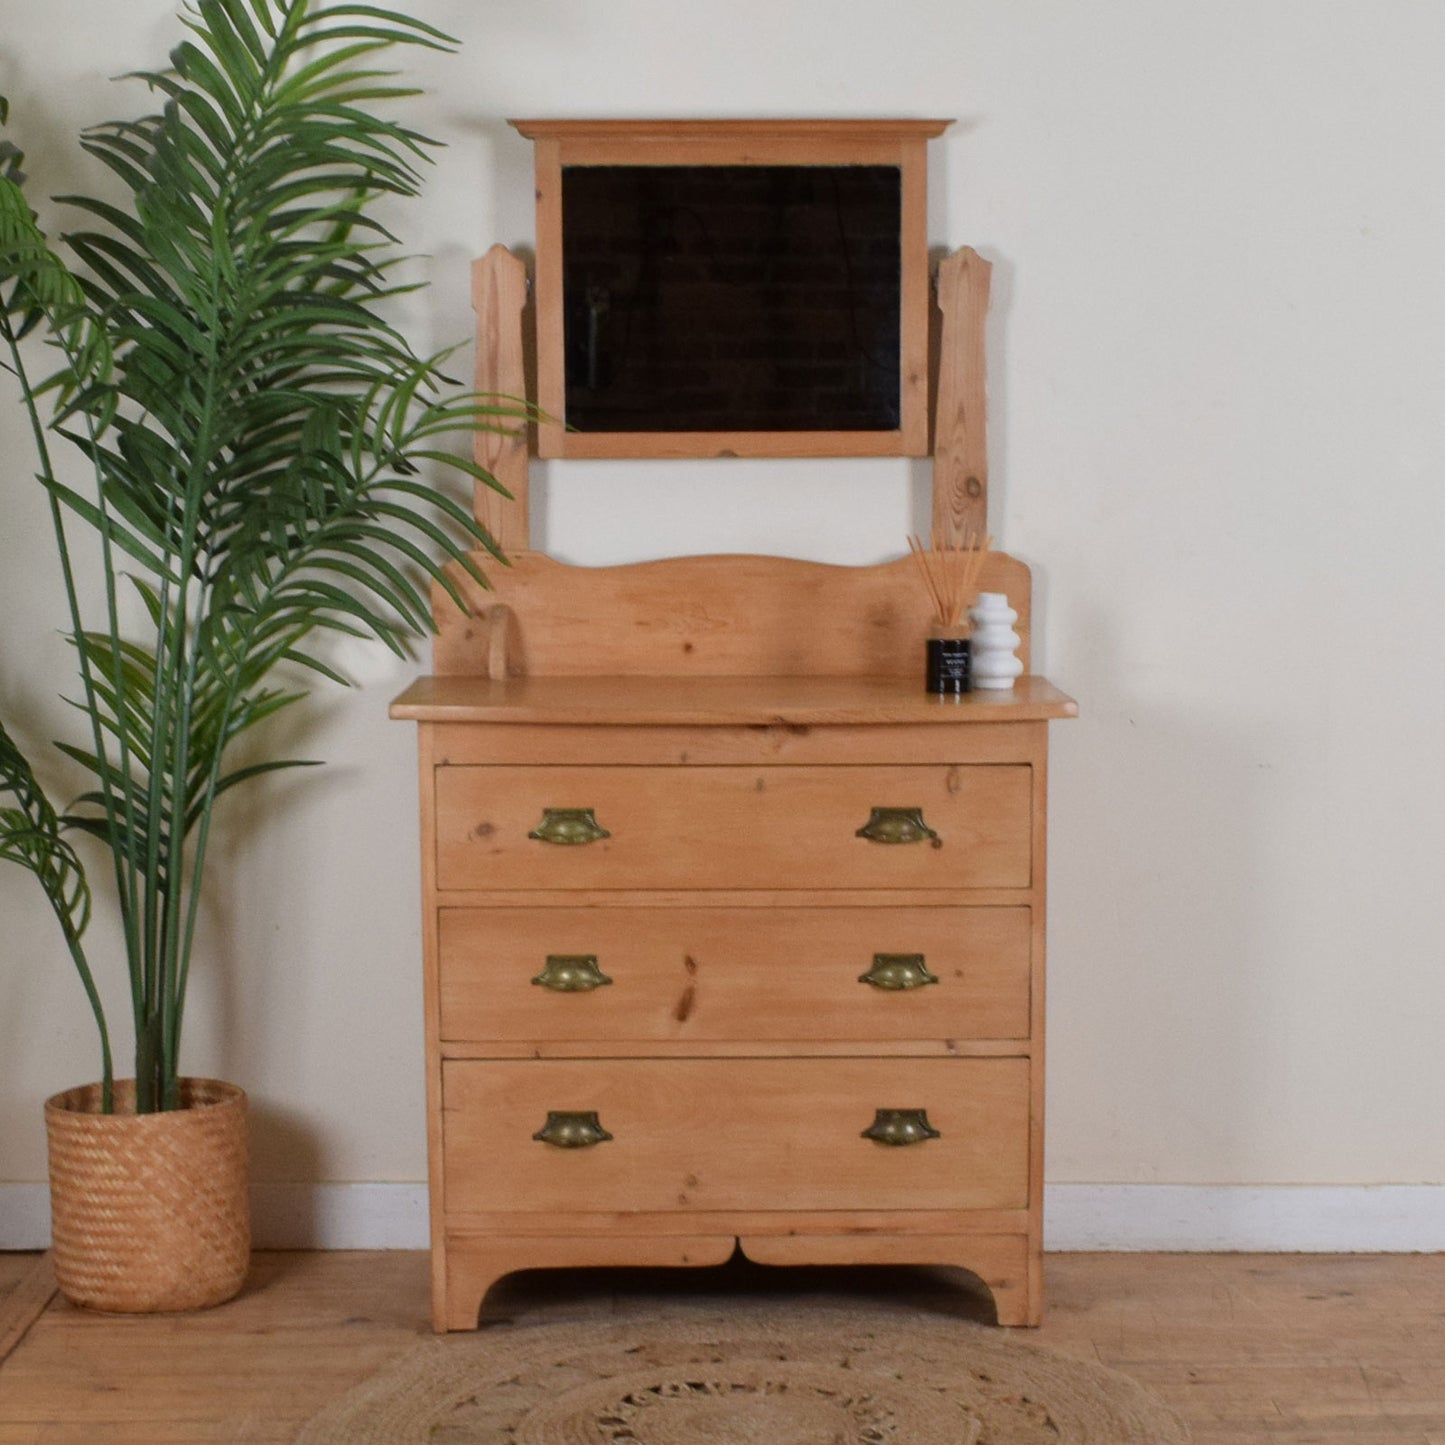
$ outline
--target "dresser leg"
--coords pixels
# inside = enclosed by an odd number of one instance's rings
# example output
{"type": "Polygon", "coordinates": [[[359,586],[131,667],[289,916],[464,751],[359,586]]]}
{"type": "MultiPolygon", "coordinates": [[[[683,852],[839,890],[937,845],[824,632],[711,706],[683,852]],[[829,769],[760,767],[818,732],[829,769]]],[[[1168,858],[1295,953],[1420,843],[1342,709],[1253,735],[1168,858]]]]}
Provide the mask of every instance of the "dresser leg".
{"type": "Polygon", "coordinates": [[[1010,1279],[993,1282],[990,1286],[994,1299],[998,1325],[1008,1327],[1037,1327],[1041,1319],[1041,1300],[1037,1299],[1029,1289],[1026,1281],[1021,1279],[1010,1279]]]}
{"type": "Polygon", "coordinates": [[[445,1331],[477,1329],[482,1303],[489,1289],[505,1275],[522,1269],[600,1267],[697,1267],[724,1264],[733,1254],[737,1240],[732,1236],[596,1237],[473,1236],[450,1240],[447,1245],[445,1331]]]}

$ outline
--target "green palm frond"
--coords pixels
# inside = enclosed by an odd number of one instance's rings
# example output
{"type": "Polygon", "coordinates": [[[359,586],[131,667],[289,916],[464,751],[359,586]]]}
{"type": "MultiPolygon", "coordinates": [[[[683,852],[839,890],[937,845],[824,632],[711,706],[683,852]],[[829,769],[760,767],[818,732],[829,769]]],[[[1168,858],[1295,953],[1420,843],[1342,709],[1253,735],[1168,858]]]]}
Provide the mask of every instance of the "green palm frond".
{"type": "Polygon", "coordinates": [[[531,416],[524,401],[459,393],[443,372],[446,354],[418,355],[388,317],[388,304],[408,290],[401,252],[373,206],[415,196],[436,143],[374,109],[415,93],[383,65],[400,47],[455,48],[440,30],[372,4],[295,0],[194,0],[167,69],[139,74],[159,104],[152,114],[89,128],[80,143],[120,181],[125,201],[66,196],[79,224],[62,240],[71,264],[40,234],[20,186],[19,152],[0,151],[0,325],[36,427],[41,479],[50,495],[69,596],[89,740],[64,749],[93,779],[62,822],[100,838],[111,852],[130,962],[141,1103],[173,1097],[184,996],[213,806],[230,788],[300,760],[229,761],[233,746],[305,694],[266,681],[283,664],[342,682],[319,640],[328,632],[374,639],[400,653],[408,636],[431,628],[430,586],[458,595],[448,563],[484,582],[475,557],[501,554],[470,512],[447,493],[446,474],[496,487],[486,470],[448,448],[461,433],[516,429],[531,416]],[[104,620],[82,620],[65,530],[76,523],[99,534],[105,574],[104,620]],[[36,399],[54,396],[45,427],[89,461],[94,488],[61,482],[50,465],[36,399]],[[42,322],[61,359],[51,377],[31,386],[16,342],[42,322]],[[122,574],[134,581],[149,625],[143,637],[122,627],[122,574]]]}
{"type": "Polygon", "coordinates": [[[6,727],[0,721],[0,799],[9,799],[8,805],[0,806],[0,860],[15,863],[29,871],[39,883],[60,926],[98,1027],[102,1054],[102,1103],[108,1111],[112,1102],[113,1071],[109,1035],[103,1007],[81,940],[91,917],[92,897],[81,858],[63,835],[61,821],[39,784],[29,762],[6,727]]]}
{"type": "MultiPolygon", "coordinates": [[[[11,142],[0,143],[0,311],[7,333],[20,340],[46,320],[63,339],[70,362],[52,378],[52,386],[63,387],[67,395],[91,376],[106,372],[109,362],[109,338],[86,311],[83,289],[47,241],[23,192],[23,155],[11,142]]],[[[0,96],[0,124],[8,110],[0,96]]]]}
{"type": "Polygon", "coordinates": [[[38,784],[30,764],[6,728],[0,722],[0,797],[10,798],[12,806],[0,807],[0,859],[19,863],[34,874],[67,932],[78,938],[86,928],[91,912],[91,896],[81,861],[62,834],[58,816],[38,784]]]}

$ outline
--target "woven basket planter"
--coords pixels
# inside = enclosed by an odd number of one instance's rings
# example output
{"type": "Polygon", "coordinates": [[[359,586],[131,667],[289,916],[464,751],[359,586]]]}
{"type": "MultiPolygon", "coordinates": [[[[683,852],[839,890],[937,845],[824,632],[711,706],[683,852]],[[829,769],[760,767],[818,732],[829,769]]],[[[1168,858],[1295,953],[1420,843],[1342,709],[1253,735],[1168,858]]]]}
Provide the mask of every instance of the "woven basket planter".
{"type": "Polygon", "coordinates": [[[101,1114],[98,1082],[59,1093],[45,1103],[51,1189],[53,1259],[59,1288],[75,1304],[106,1311],[141,1313],[197,1309],[221,1303],[238,1293],[246,1273],[250,1253],[246,1096],[237,1086],[209,1079],[182,1079],[180,1110],[136,1116],[133,1080],[115,1081],[115,1114],[101,1114]]]}

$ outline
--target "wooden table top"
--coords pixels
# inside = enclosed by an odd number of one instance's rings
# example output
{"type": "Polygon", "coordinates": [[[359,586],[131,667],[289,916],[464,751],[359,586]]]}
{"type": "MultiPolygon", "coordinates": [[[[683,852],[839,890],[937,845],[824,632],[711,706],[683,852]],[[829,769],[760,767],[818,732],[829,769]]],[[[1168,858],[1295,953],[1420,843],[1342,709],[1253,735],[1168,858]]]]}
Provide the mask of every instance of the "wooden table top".
{"type": "Polygon", "coordinates": [[[960,724],[1040,721],[1078,716],[1077,703],[1039,676],[1022,677],[1009,689],[979,689],[963,695],[933,695],[912,681],[894,676],[568,676],[518,677],[499,680],[470,676],[421,676],[391,704],[392,718],[419,722],[528,723],[619,725],[775,725],[960,724]]]}

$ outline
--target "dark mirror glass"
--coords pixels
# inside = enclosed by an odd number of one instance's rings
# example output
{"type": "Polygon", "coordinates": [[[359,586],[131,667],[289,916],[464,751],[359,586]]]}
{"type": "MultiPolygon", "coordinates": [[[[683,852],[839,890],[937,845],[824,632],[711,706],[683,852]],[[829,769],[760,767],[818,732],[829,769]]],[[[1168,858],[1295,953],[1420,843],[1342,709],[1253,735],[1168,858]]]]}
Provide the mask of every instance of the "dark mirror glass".
{"type": "Polygon", "coordinates": [[[564,337],[567,426],[586,432],[891,431],[900,426],[900,260],[901,174],[896,166],[572,166],[562,170],[564,337]]]}

